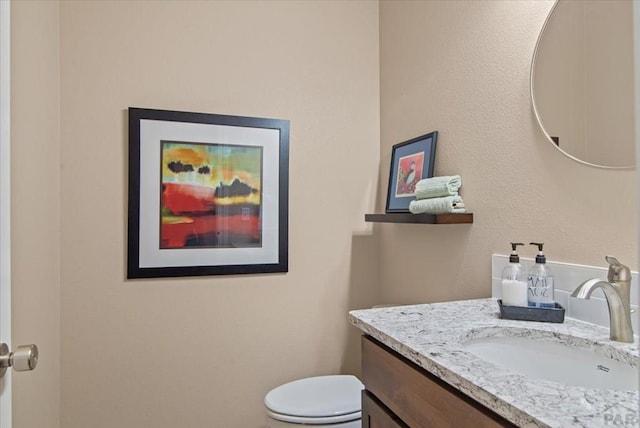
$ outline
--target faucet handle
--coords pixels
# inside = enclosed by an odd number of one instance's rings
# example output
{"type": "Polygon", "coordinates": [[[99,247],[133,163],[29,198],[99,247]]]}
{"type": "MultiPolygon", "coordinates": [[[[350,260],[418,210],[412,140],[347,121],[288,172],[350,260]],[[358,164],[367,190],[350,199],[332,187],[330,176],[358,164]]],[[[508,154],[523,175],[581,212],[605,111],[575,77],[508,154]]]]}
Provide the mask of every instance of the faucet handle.
{"type": "Polygon", "coordinates": [[[631,273],[629,268],[618,261],[615,257],[611,256],[606,256],[605,259],[609,263],[608,278],[608,282],[612,282],[631,281],[631,273]]]}

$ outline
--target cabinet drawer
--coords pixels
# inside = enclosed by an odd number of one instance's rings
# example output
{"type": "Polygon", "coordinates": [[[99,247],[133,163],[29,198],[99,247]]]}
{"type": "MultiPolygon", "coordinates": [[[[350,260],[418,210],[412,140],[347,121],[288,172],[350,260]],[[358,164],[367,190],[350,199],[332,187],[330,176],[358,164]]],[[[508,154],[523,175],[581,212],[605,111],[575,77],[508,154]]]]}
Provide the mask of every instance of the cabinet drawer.
{"type": "Polygon", "coordinates": [[[363,390],[362,393],[362,428],[409,428],[401,421],[373,396],[370,392],[363,390]]]}
{"type": "Polygon", "coordinates": [[[427,427],[453,427],[457,428],[468,427],[478,428],[485,427],[514,427],[511,423],[468,397],[457,390],[368,336],[362,336],[362,376],[365,387],[369,391],[405,423],[412,428],[427,427]]]}

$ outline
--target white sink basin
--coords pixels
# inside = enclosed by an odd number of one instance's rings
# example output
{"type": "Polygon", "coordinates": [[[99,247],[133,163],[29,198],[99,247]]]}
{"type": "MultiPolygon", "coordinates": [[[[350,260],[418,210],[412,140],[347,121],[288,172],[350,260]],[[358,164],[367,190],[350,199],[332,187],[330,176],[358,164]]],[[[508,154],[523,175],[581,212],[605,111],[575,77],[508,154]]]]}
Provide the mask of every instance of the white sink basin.
{"type": "Polygon", "coordinates": [[[638,356],[630,356],[634,364],[618,361],[594,350],[570,346],[562,343],[546,339],[515,337],[501,337],[491,336],[467,340],[463,344],[463,349],[497,366],[517,372],[534,378],[547,380],[567,385],[590,388],[614,390],[639,390],[638,356]]]}

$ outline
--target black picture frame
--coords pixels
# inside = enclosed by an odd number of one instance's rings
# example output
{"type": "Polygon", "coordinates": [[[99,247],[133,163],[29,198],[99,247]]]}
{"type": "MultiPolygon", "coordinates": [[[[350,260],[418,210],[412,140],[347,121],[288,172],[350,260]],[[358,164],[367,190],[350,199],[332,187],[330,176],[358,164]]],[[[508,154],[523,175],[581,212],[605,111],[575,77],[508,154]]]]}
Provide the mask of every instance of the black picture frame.
{"type": "Polygon", "coordinates": [[[289,120],[163,110],[129,107],[128,112],[129,131],[128,210],[128,240],[127,279],[288,272],[288,202],[289,120]]]}
{"type": "Polygon", "coordinates": [[[434,131],[395,145],[392,148],[390,171],[385,213],[408,213],[410,201],[415,200],[415,183],[421,179],[433,177],[438,132],[434,131]]]}

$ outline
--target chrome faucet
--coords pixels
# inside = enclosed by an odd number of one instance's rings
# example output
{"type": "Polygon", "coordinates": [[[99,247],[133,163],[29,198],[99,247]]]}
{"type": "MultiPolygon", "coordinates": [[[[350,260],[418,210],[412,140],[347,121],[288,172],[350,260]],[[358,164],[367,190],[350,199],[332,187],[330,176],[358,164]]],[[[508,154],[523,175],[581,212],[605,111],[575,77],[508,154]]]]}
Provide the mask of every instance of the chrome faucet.
{"type": "Polygon", "coordinates": [[[630,298],[630,293],[631,273],[629,268],[621,263],[614,257],[606,255],[605,259],[609,264],[608,277],[608,281],[600,279],[590,279],[579,285],[570,296],[582,299],[589,299],[594,290],[601,288],[603,291],[608,305],[610,320],[610,340],[629,343],[634,342],[633,331],[631,321],[630,298]]]}

